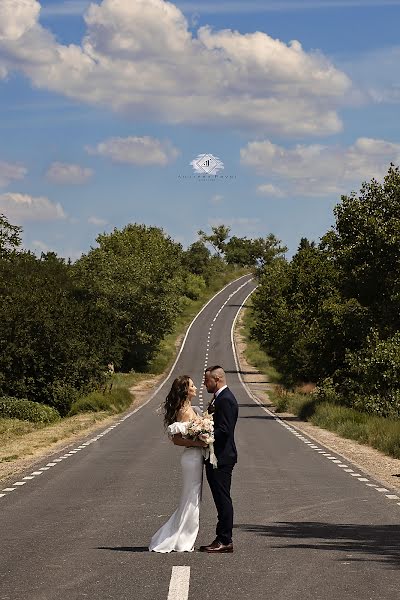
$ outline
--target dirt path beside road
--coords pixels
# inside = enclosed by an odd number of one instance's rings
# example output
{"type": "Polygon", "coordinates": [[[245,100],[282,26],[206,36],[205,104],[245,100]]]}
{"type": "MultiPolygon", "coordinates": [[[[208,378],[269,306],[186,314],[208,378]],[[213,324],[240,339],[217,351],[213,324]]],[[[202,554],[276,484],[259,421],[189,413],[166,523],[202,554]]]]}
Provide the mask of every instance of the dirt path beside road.
{"type": "Polygon", "coordinates": [[[274,388],[274,384],[268,382],[266,376],[258,371],[254,366],[249,364],[244,355],[246,345],[243,337],[240,332],[244,311],[242,310],[237,320],[234,335],[236,349],[240,368],[244,382],[254,396],[270,410],[275,413],[283,420],[290,417],[290,424],[309,437],[345,459],[351,462],[360,470],[374,478],[383,485],[400,493],[400,460],[389,457],[379,451],[355,441],[343,438],[334,433],[302,420],[289,413],[277,413],[268,396],[268,391],[274,388]]]}

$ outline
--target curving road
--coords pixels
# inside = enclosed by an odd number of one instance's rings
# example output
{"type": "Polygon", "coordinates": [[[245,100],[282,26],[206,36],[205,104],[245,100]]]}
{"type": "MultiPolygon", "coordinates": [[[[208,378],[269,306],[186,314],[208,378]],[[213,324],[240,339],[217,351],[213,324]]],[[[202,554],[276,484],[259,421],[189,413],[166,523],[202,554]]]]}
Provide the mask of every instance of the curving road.
{"type": "MultiPolygon", "coordinates": [[[[0,491],[0,600],[79,600],[84,599],[153,600],[260,599],[333,600],[393,600],[400,596],[400,499],[351,465],[298,433],[290,421],[276,419],[247,394],[240,381],[231,340],[231,327],[239,308],[255,285],[248,275],[232,283],[210,301],[193,323],[171,376],[143,408],[122,417],[119,422],[67,453],[54,458],[0,491]],[[221,363],[228,372],[228,381],[241,406],[236,438],[240,460],[234,471],[233,494],[235,509],[235,552],[231,555],[207,555],[200,552],[163,555],[147,552],[148,539],[177,506],[180,488],[178,450],[167,439],[156,411],[176,374],[188,373],[200,389],[204,364],[221,363]]],[[[211,541],[214,537],[215,513],[209,490],[205,484],[198,545],[211,541]]]]}

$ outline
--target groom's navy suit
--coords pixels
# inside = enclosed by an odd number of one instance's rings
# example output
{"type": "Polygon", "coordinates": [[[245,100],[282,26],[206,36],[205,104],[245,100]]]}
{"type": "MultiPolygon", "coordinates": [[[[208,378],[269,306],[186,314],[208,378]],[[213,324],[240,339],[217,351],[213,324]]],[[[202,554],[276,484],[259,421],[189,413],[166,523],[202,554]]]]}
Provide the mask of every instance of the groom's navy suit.
{"type": "Polygon", "coordinates": [[[224,388],[210,404],[209,412],[213,412],[214,424],[214,450],[218,464],[215,470],[208,460],[205,465],[207,478],[217,510],[218,518],[216,530],[216,537],[223,545],[232,543],[233,509],[230,493],[232,471],[237,459],[237,452],[234,439],[234,431],[238,416],[238,405],[235,397],[229,388],[224,388]]]}

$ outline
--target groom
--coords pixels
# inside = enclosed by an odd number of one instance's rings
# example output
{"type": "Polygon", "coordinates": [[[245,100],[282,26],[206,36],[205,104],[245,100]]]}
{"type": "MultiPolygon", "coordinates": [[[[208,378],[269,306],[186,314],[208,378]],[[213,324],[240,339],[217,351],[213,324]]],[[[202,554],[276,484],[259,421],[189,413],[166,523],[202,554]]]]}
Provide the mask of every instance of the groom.
{"type": "Polygon", "coordinates": [[[208,407],[208,413],[213,413],[214,423],[214,450],[218,464],[216,470],[210,462],[206,460],[206,474],[217,511],[218,519],[216,529],[216,538],[209,546],[200,546],[200,551],[211,553],[233,553],[232,537],[233,519],[233,507],[230,494],[232,471],[237,459],[237,453],[234,438],[234,431],[238,415],[238,405],[234,395],[227,386],[225,373],[222,367],[217,365],[206,369],[204,379],[204,385],[209,393],[213,393],[213,397],[208,407]]]}

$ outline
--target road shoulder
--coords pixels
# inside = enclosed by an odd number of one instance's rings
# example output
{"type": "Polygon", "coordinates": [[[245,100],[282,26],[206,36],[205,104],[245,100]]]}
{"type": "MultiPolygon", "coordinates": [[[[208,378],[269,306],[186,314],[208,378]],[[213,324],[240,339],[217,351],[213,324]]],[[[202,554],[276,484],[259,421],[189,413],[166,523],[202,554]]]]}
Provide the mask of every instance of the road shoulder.
{"type": "Polygon", "coordinates": [[[337,454],[383,485],[399,492],[400,488],[400,460],[389,457],[375,449],[352,440],[340,437],[336,433],[320,428],[289,413],[277,413],[268,396],[268,392],[274,385],[267,381],[265,375],[261,373],[252,365],[248,363],[244,354],[245,348],[245,340],[240,332],[244,311],[242,310],[236,322],[234,337],[238,362],[244,383],[252,395],[256,397],[262,404],[284,421],[288,420],[291,425],[318,443],[323,445],[330,451],[337,454]]]}

